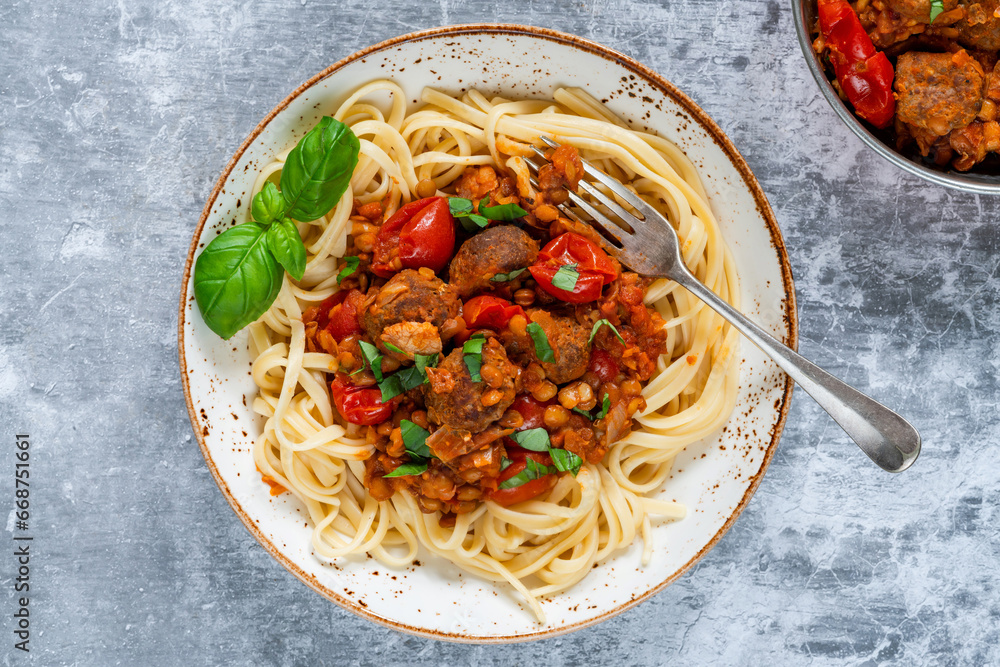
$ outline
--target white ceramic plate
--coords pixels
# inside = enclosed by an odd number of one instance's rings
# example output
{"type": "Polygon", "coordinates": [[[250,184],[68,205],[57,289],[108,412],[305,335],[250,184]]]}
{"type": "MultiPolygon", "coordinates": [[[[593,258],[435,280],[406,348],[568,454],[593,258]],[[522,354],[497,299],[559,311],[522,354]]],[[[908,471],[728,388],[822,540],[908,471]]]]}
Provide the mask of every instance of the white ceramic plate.
{"type": "Polygon", "coordinates": [[[576,37],[539,28],[493,25],[465,25],[410,34],[371,47],[335,64],[297,89],[263,120],[228,163],[209,199],[194,236],[186,266],[179,315],[180,362],[190,416],[207,463],[226,498],[253,535],[289,571],[325,597],[355,613],[406,632],[450,640],[492,642],[532,639],[571,631],[607,619],[657,592],[687,570],[717,542],[748,502],[774,452],[790,401],[792,382],[748,342],[742,345],[741,386],[737,407],[728,428],[681,454],[661,496],[685,503],[690,510],[685,520],[655,526],[652,562],[640,567],[641,543],[601,564],[572,589],[542,603],[548,623],[540,626],[512,589],[472,578],[437,558],[421,554],[419,566],[392,572],[374,560],[362,558],[325,565],[312,555],[305,511],[290,494],[272,498],[255,469],[250,447],[262,424],[249,408],[256,389],[250,377],[245,332],[225,342],[205,326],[195,305],[190,275],[194,255],[221,230],[231,225],[238,208],[250,205],[249,192],[258,169],[300,138],[325,113],[331,113],[348,93],[374,78],[392,77],[415,102],[427,84],[455,94],[470,87],[510,97],[550,96],[556,86],[581,86],[627,120],[676,142],[695,161],[741,274],[744,311],[792,347],[796,341],[796,315],[791,275],[780,232],[764,195],[742,158],[715,123],[688,98],[655,73],[618,52],[576,37]]]}

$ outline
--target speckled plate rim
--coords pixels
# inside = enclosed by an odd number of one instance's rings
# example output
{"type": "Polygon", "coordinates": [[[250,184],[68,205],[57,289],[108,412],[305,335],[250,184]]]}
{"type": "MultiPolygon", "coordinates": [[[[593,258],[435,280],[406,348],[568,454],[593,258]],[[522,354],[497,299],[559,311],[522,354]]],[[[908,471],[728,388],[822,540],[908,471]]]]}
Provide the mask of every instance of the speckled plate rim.
{"type": "Polygon", "coordinates": [[[512,24],[480,23],[441,27],[408,33],[368,47],[340,60],[308,80],[272,109],[243,142],[228,163],[216,183],[194,231],[183,274],[178,314],[178,347],[182,384],[190,420],[201,450],[212,475],[227,501],[253,537],[285,568],[317,593],[354,614],[395,630],[427,638],[463,643],[496,644],[537,640],[567,634],[605,621],[641,603],[662,590],[689,570],[716,545],[742,512],[758,487],[776,450],[790,405],[794,382],[786,377],[776,421],[760,469],[752,478],[741,500],[720,529],[700,551],[669,577],[643,594],[596,617],[570,625],[529,634],[483,637],[473,637],[415,627],[376,615],[320,584],[315,577],[302,570],[280,551],[263,533],[234,497],[217,469],[203,437],[190,390],[185,352],[185,315],[191,271],[202,232],[217,198],[242,155],[272,120],[294,100],[314,85],[350,63],[400,44],[448,35],[481,34],[513,34],[538,38],[572,46],[605,58],[626,68],[659,89],[698,121],[725,153],[742,178],[768,228],[772,244],[779,259],[786,307],[784,318],[788,331],[784,343],[797,350],[798,324],[794,284],[789,259],[778,223],[762,189],[742,156],[721,129],[694,101],[657,73],[634,59],[603,45],[574,35],[540,27],[512,24]]]}

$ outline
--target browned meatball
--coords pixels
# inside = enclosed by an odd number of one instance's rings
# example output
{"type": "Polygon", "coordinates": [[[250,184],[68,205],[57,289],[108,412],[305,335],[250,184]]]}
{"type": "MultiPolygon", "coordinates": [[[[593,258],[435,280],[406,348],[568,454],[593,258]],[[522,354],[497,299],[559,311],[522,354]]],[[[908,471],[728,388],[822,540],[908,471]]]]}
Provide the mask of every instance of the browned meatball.
{"type": "MultiPolygon", "coordinates": [[[[573,318],[554,315],[542,309],[532,309],[527,312],[530,321],[540,324],[555,355],[555,362],[540,362],[546,374],[546,378],[556,384],[562,384],[579,378],[586,372],[590,361],[589,329],[581,325],[573,318]]],[[[532,343],[530,349],[535,355],[535,348],[532,343]]]]}
{"type": "MultiPolygon", "coordinates": [[[[921,23],[930,23],[931,0],[886,0],[886,5],[897,13],[921,23]]],[[[943,0],[943,11],[949,11],[958,7],[958,0],[943,0]]]]}
{"type": "Polygon", "coordinates": [[[522,230],[512,225],[502,225],[486,229],[464,242],[459,250],[451,261],[449,273],[450,282],[457,290],[461,297],[466,298],[481,290],[491,288],[493,284],[490,280],[497,274],[506,273],[529,266],[535,262],[538,254],[538,243],[522,230]]]}
{"type": "Polygon", "coordinates": [[[976,118],[982,104],[984,77],[981,66],[963,50],[954,54],[911,52],[904,53],[898,59],[896,68],[895,87],[897,94],[897,117],[900,121],[939,136],[947,135],[951,130],[967,126],[976,118]]]}
{"type": "Polygon", "coordinates": [[[461,304],[453,287],[430,274],[423,274],[415,270],[407,269],[395,275],[380,289],[371,305],[364,311],[361,319],[362,325],[370,338],[385,352],[384,343],[387,340],[409,352],[427,353],[441,350],[439,329],[447,320],[456,318],[460,311],[461,304]],[[413,331],[406,330],[404,323],[427,323],[413,331]],[[408,343],[413,343],[413,349],[407,349],[408,343]],[[433,332],[425,325],[433,325],[433,332]]]}
{"type": "Polygon", "coordinates": [[[429,419],[437,424],[473,434],[483,431],[493,422],[500,418],[513,401],[515,394],[515,382],[519,369],[508,360],[503,347],[497,340],[490,337],[482,347],[480,374],[484,381],[474,383],[464,360],[463,348],[459,347],[453,350],[437,368],[426,368],[429,384],[422,385],[429,419]]]}
{"type": "Polygon", "coordinates": [[[959,32],[958,42],[967,47],[988,51],[995,51],[1000,50],[1000,20],[996,13],[1000,6],[1000,0],[978,0],[978,2],[965,2],[966,13],[965,17],[954,24],[959,32]]]}

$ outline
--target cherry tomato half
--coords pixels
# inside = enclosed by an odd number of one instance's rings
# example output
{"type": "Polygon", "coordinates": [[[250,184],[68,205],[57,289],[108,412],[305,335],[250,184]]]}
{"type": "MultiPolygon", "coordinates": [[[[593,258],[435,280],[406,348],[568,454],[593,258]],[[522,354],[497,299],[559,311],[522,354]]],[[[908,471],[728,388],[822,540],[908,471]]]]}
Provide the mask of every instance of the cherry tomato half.
{"type": "Polygon", "coordinates": [[[539,428],[544,428],[544,415],[547,407],[556,403],[555,397],[545,402],[538,401],[529,394],[519,394],[509,408],[519,412],[523,419],[523,424],[517,431],[539,428]]]}
{"type": "Polygon", "coordinates": [[[317,321],[320,327],[326,329],[338,343],[352,335],[360,335],[362,330],[359,320],[361,306],[364,300],[364,295],[358,290],[341,290],[334,294],[323,302],[320,307],[320,313],[317,321]]]}
{"type": "Polygon", "coordinates": [[[388,219],[380,228],[375,241],[374,254],[371,270],[377,275],[388,278],[397,272],[392,266],[393,259],[398,257],[403,268],[429,267],[436,272],[441,270],[451,258],[455,242],[455,225],[446,197],[430,197],[406,204],[388,219]]]}
{"type": "Polygon", "coordinates": [[[614,281],[619,273],[616,263],[596,244],[582,236],[571,232],[567,232],[557,237],[544,246],[539,253],[537,262],[528,269],[540,287],[549,294],[568,303],[587,303],[598,299],[604,286],[614,281]],[[560,267],[574,263],[579,276],[572,291],[564,290],[553,285],[553,279],[560,267]]]}
{"type": "Polygon", "coordinates": [[[595,373],[602,382],[612,382],[619,375],[620,368],[618,364],[610,353],[602,349],[594,347],[591,352],[591,357],[589,365],[589,370],[595,373]]]}
{"type": "Polygon", "coordinates": [[[383,422],[390,418],[394,409],[401,398],[384,403],[381,398],[381,390],[377,387],[358,387],[352,383],[347,375],[343,373],[337,373],[331,384],[331,390],[334,406],[343,418],[351,423],[361,425],[375,425],[383,422]]]}
{"type": "Polygon", "coordinates": [[[517,314],[525,316],[524,310],[519,306],[512,304],[507,300],[489,295],[481,295],[471,299],[464,304],[462,316],[469,330],[486,328],[496,331],[506,328],[511,318],[517,314]]]}
{"type": "MultiPolygon", "coordinates": [[[[505,507],[534,498],[550,490],[557,483],[557,475],[549,474],[537,479],[529,481],[517,487],[506,489],[499,488],[488,492],[487,497],[491,500],[505,507]]],[[[523,471],[527,465],[526,461],[529,457],[540,464],[551,466],[553,462],[548,454],[530,451],[506,445],[507,457],[513,462],[499,474],[498,483],[502,483],[523,471]]]]}

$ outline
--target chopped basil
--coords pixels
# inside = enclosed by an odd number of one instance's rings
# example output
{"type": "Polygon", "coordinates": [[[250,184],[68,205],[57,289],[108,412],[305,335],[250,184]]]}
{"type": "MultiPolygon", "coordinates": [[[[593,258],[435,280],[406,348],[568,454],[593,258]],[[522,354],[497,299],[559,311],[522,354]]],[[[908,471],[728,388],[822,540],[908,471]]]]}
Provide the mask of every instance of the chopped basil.
{"type": "Polygon", "coordinates": [[[393,352],[404,355],[408,354],[398,347],[390,343],[382,341],[385,348],[393,352]]]}
{"type": "Polygon", "coordinates": [[[537,322],[533,322],[527,325],[527,330],[534,343],[536,355],[540,362],[555,363],[555,356],[546,336],[544,329],[537,322]]]}
{"type": "Polygon", "coordinates": [[[527,215],[527,212],[516,204],[512,203],[494,206],[488,206],[490,200],[488,195],[478,203],[478,209],[481,215],[490,220],[510,222],[527,215]]]}
{"type": "Polygon", "coordinates": [[[431,434],[427,430],[408,420],[403,419],[400,423],[401,432],[405,448],[411,458],[424,459],[430,458],[432,454],[429,447],[425,444],[426,438],[431,434]]]}
{"type": "Polygon", "coordinates": [[[403,369],[385,378],[379,385],[382,395],[382,401],[385,402],[410,390],[420,386],[428,381],[425,371],[426,367],[435,367],[438,362],[438,354],[428,355],[414,354],[415,366],[403,369]]]}
{"type": "Polygon", "coordinates": [[[401,465],[390,473],[383,476],[386,478],[408,476],[419,475],[427,470],[428,466],[426,462],[420,463],[406,463],[401,465]]]}
{"type": "Polygon", "coordinates": [[[573,407],[572,411],[577,413],[586,418],[591,421],[593,418],[590,414],[590,413],[581,409],[573,407]]]}
{"type": "Polygon", "coordinates": [[[576,285],[579,277],[579,273],[577,269],[578,264],[575,263],[561,266],[554,275],[552,279],[552,285],[557,288],[568,292],[572,292],[576,285]]]}
{"type": "Polygon", "coordinates": [[[489,224],[489,220],[482,215],[477,214],[473,212],[473,202],[468,199],[453,197],[449,199],[449,209],[453,217],[459,220],[460,223],[465,231],[472,233],[479,231],[479,229],[484,228],[489,224]]]}
{"type": "Polygon", "coordinates": [[[576,454],[567,450],[561,449],[551,449],[549,453],[557,470],[566,472],[570,472],[575,476],[578,474],[583,462],[582,458],[576,454]]]}
{"type": "Polygon", "coordinates": [[[539,463],[529,457],[526,460],[526,466],[521,472],[500,484],[499,488],[504,489],[515,488],[533,480],[539,479],[549,474],[556,472],[556,468],[547,466],[539,463]]]}
{"type": "Polygon", "coordinates": [[[474,334],[463,346],[463,359],[473,382],[482,382],[480,372],[482,362],[481,356],[483,344],[485,343],[485,337],[481,334],[474,334]]]}
{"type": "Polygon", "coordinates": [[[382,356],[375,346],[365,341],[359,341],[360,346],[365,360],[370,367],[377,382],[383,382],[383,377],[381,366],[382,356]]]}
{"type": "Polygon", "coordinates": [[[487,227],[489,221],[483,216],[476,214],[473,214],[462,217],[460,217],[459,220],[466,232],[476,232],[483,228],[487,227]]]}
{"type": "Polygon", "coordinates": [[[610,409],[610,402],[609,395],[605,394],[602,400],[602,408],[595,417],[595,419],[601,419],[606,416],[610,409]]]}
{"type": "Polygon", "coordinates": [[[517,443],[521,447],[528,450],[539,452],[548,452],[550,448],[550,441],[548,433],[543,427],[514,432],[509,437],[517,443]]]}
{"type": "Polygon", "coordinates": [[[459,217],[469,213],[472,211],[473,205],[472,201],[468,199],[456,197],[449,198],[449,210],[454,217],[459,217]]]}
{"type": "Polygon", "coordinates": [[[360,263],[360,258],[356,256],[349,256],[344,258],[346,264],[337,275],[337,284],[341,283],[342,281],[356,272],[360,263]]]}
{"type": "Polygon", "coordinates": [[[624,344],[624,339],[618,331],[617,328],[606,319],[599,319],[594,325],[588,341],[588,343],[591,343],[599,330],[602,326],[609,326],[617,338],[624,344]]]}
{"type": "Polygon", "coordinates": [[[930,22],[933,23],[936,18],[942,13],[944,12],[943,0],[931,0],[930,5],[930,22]]]}
{"type": "Polygon", "coordinates": [[[500,471],[502,472],[511,465],[513,464],[513,461],[505,457],[503,457],[501,463],[500,471]]]}
{"type": "Polygon", "coordinates": [[[440,356],[436,353],[431,355],[415,354],[414,357],[414,361],[416,368],[420,370],[421,373],[425,373],[425,367],[436,367],[440,356]]]}
{"type": "Polygon", "coordinates": [[[519,276],[527,270],[527,268],[521,268],[507,273],[503,273],[497,274],[490,280],[493,282],[508,282],[513,280],[519,276]]]}

